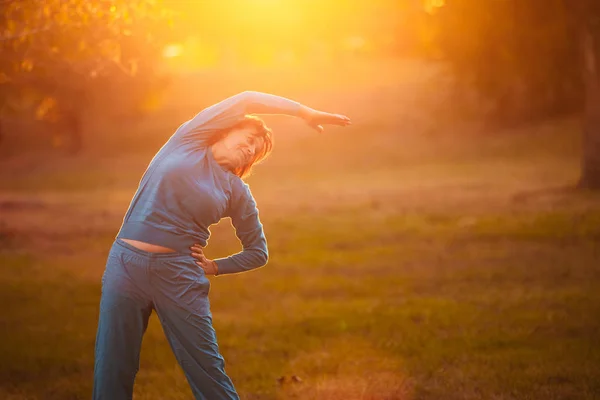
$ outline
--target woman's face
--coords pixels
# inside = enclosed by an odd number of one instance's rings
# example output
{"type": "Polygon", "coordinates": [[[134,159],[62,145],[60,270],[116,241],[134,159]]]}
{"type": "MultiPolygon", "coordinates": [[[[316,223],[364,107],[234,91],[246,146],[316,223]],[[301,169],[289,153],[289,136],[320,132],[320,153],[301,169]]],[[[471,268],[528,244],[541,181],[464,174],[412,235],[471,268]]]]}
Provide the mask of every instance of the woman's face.
{"type": "Polygon", "coordinates": [[[222,154],[232,168],[237,168],[248,164],[253,159],[255,155],[261,148],[263,139],[256,135],[255,127],[247,127],[230,131],[221,141],[223,150],[224,150],[222,154]]]}

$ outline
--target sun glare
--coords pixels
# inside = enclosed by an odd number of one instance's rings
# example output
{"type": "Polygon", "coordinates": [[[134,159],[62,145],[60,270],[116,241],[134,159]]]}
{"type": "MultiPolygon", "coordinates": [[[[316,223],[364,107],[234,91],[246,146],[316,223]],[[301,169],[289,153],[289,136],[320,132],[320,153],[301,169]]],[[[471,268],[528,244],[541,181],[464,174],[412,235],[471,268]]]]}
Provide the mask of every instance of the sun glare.
{"type": "MultiPolygon", "coordinates": [[[[239,65],[272,66],[310,63],[338,59],[342,53],[359,55],[375,51],[393,51],[394,39],[386,39],[399,30],[398,22],[403,10],[394,0],[348,1],[342,0],[225,0],[217,2],[199,1],[179,1],[173,0],[171,4],[176,7],[179,16],[175,26],[181,37],[180,46],[172,45],[165,49],[164,56],[172,67],[187,69],[213,67],[218,64],[239,65]]],[[[435,7],[443,6],[444,0],[421,0],[435,7]]]]}
{"type": "Polygon", "coordinates": [[[178,44],[171,44],[166,46],[163,50],[163,57],[168,58],[172,58],[177,57],[181,55],[183,51],[183,49],[182,45],[178,44]]]}

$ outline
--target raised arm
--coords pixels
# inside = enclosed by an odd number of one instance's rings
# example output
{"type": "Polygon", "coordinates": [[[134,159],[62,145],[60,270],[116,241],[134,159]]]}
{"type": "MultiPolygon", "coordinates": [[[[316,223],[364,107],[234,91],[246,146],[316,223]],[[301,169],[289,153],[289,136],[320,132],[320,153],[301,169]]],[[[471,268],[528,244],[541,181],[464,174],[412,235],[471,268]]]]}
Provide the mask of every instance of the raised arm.
{"type": "Polygon", "coordinates": [[[202,110],[190,120],[183,124],[177,131],[175,136],[184,139],[201,140],[209,138],[214,131],[230,127],[239,121],[247,114],[257,113],[278,114],[282,114],[294,116],[300,116],[303,107],[300,103],[281,97],[264,93],[250,91],[246,91],[228,98],[222,101],[202,110]]]}
{"type": "Polygon", "coordinates": [[[300,117],[307,112],[309,108],[295,101],[283,97],[265,93],[250,91],[243,92],[246,98],[245,103],[246,107],[244,111],[245,114],[279,114],[300,117]]]}
{"type": "Polygon", "coordinates": [[[351,121],[346,117],[335,114],[331,114],[318,111],[292,100],[283,97],[270,94],[252,91],[245,91],[226,99],[203,110],[193,118],[182,125],[173,136],[183,139],[200,140],[207,139],[216,130],[227,128],[233,125],[240,120],[247,114],[280,114],[303,118],[312,128],[322,131],[322,124],[348,125],[351,121]]]}
{"type": "Polygon", "coordinates": [[[309,124],[313,128],[319,131],[323,130],[323,125],[328,124],[345,126],[350,124],[350,119],[344,115],[334,114],[316,110],[291,100],[282,97],[264,93],[256,92],[245,92],[247,97],[246,104],[246,114],[281,114],[299,117],[309,124]]]}

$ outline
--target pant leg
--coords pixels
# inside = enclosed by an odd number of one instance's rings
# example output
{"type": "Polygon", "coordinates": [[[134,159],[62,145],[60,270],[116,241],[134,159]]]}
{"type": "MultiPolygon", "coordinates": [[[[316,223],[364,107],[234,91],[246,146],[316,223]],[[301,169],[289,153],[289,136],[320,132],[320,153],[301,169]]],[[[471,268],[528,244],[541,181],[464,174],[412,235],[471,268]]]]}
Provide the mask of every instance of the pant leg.
{"type": "Polygon", "coordinates": [[[182,258],[162,259],[153,265],[151,276],[155,309],[171,347],[188,380],[196,400],[206,400],[239,399],[231,380],[226,374],[224,360],[219,351],[211,316],[208,296],[210,289],[210,282],[199,267],[189,255],[182,258]]]}
{"type": "Polygon", "coordinates": [[[123,253],[123,249],[117,249],[113,246],[110,253],[103,279],[98,328],[96,337],[93,400],[121,400],[132,399],[134,382],[139,366],[141,344],[152,309],[151,301],[144,294],[138,285],[143,284],[144,270],[141,261],[132,256],[123,253]]]}
{"type": "Polygon", "coordinates": [[[231,380],[225,372],[225,363],[217,345],[216,334],[212,324],[212,317],[192,314],[183,311],[179,308],[171,308],[165,305],[155,304],[157,313],[166,336],[177,359],[183,369],[196,400],[238,400],[239,398],[231,380]]]}

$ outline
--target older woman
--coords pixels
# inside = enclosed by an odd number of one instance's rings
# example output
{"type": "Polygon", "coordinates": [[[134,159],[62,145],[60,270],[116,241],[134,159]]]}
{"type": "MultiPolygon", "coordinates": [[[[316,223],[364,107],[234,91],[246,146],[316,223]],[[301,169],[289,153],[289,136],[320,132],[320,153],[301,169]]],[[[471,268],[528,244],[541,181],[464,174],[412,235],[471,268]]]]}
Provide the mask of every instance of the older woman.
{"type": "Polygon", "coordinates": [[[255,201],[248,186],[241,179],[249,174],[252,166],[267,156],[272,148],[271,132],[261,119],[246,114],[283,114],[302,118],[314,129],[322,131],[324,124],[347,125],[351,122],[347,117],[318,111],[282,97],[256,92],[243,92],[205,109],[190,120],[181,125],[151,161],[132,200],[116,239],[111,248],[102,280],[102,293],[96,342],[93,398],[111,400],[132,399],[134,381],[139,365],[141,343],[152,310],[156,311],[172,349],[187,378],[196,399],[239,399],[234,387],[225,371],[223,358],[219,352],[208,299],[210,283],[206,275],[224,275],[251,270],[266,264],[268,255],[266,242],[255,201]],[[202,251],[210,236],[209,226],[218,222],[222,217],[230,217],[244,250],[228,257],[211,260],[205,257],[202,251]]]}

